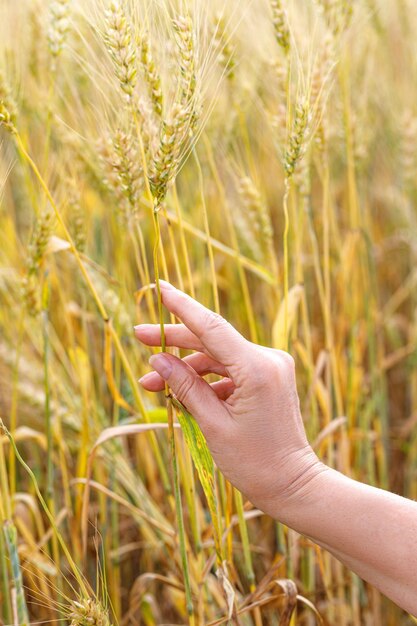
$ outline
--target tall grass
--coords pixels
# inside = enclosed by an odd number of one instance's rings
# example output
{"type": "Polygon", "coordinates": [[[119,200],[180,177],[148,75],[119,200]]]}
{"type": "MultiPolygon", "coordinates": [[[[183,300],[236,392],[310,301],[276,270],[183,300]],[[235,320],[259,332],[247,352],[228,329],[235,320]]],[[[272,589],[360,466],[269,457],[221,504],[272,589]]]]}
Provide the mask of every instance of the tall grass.
{"type": "Polygon", "coordinates": [[[295,356],[305,427],[321,459],[350,476],[416,498],[417,436],[416,282],[417,98],[414,94],[417,22],[412,3],[375,0],[341,1],[218,1],[52,0],[48,2],[3,0],[0,24],[0,415],[7,429],[0,439],[0,620],[7,624],[67,621],[72,624],[196,623],[288,624],[407,625],[413,620],[321,549],[256,510],[215,471],[194,424],[171,401],[142,392],[136,380],[148,370],[149,351],[134,341],[133,324],[171,322],[162,310],[158,281],[166,278],[223,315],[253,341],[289,350],[295,356]]]}

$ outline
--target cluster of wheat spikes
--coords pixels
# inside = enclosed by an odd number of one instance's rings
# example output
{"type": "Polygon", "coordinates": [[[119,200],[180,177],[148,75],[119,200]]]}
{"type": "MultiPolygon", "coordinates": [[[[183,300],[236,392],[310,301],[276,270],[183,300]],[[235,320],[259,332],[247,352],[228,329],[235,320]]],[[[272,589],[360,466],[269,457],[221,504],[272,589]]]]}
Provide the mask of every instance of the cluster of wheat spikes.
{"type": "Polygon", "coordinates": [[[259,0],[48,0],[2,0],[0,27],[0,596],[0,624],[67,623],[71,626],[154,625],[163,623],[273,625],[403,626],[413,621],[317,546],[254,509],[217,471],[196,422],[168,392],[156,397],[141,390],[136,380],[148,370],[149,351],[134,341],[132,325],[142,322],[170,323],[161,304],[159,277],[167,279],[222,314],[252,341],[289,350],[295,356],[304,423],[317,453],[328,464],[360,480],[417,498],[417,327],[416,304],[417,100],[410,88],[416,78],[417,17],[410,1],[378,0],[259,0]]]}

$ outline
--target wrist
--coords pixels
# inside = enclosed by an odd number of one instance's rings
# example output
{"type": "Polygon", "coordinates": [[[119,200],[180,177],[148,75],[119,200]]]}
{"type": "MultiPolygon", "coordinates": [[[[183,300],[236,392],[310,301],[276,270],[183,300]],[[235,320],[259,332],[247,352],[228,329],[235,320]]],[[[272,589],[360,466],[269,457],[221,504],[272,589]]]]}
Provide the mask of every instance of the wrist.
{"type": "MultiPolygon", "coordinates": [[[[308,444],[306,447],[293,453],[289,458],[283,471],[286,478],[284,488],[280,487],[273,493],[270,510],[266,512],[279,521],[293,528],[299,525],[308,510],[320,500],[320,495],[325,487],[327,478],[331,472],[330,468],[322,462],[308,444]]],[[[276,482],[282,485],[282,479],[276,482]]]]}

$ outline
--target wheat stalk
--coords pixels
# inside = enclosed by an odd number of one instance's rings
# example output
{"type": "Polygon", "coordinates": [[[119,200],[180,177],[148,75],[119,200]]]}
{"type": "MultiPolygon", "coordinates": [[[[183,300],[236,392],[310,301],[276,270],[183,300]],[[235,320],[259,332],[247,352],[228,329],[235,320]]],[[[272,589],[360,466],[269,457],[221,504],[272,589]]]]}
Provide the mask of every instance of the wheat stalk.
{"type": "Polygon", "coordinates": [[[3,531],[9,555],[11,565],[13,585],[14,587],[15,610],[18,626],[29,626],[29,617],[24,592],[23,580],[18,551],[17,538],[17,531],[15,525],[10,521],[6,521],[3,526],[3,531]]]}

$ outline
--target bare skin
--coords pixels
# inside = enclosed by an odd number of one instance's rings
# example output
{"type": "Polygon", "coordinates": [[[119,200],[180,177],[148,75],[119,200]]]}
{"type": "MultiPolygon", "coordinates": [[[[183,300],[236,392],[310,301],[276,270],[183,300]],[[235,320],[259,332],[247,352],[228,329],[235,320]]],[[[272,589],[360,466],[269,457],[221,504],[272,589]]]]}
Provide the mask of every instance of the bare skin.
{"type": "MultiPolygon", "coordinates": [[[[182,359],[166,353],[151,356],[150,363],[154,370],[139,381],[147,391],[162,391],[166,380],[176,396],[193,415],[201,427],[216,463],[227,479],[243,493],[258,508],[324,547],[365,580],[371,583],[409,613],[417,616],[417,503],[388,492],[355,481],[324,465],[315,454],[307,440],[301,415],[296,385],[294,361],[288,353],[252,344],[238,333],[228,322],[168,283],[161,281],[163,303],[183,324],[165,326],[167,345],[192,350],[193,354],[182,359]],[[210,373],[216,373],[223,377],[219,382],[209,384],[203,377],[210,373]]],[[[134,328],[136,337],[147,346],[160,346],[160,326],[144,324],[134,328]]]]}

